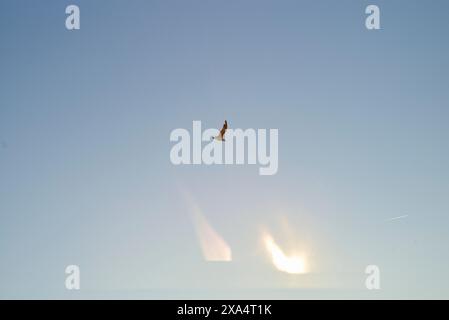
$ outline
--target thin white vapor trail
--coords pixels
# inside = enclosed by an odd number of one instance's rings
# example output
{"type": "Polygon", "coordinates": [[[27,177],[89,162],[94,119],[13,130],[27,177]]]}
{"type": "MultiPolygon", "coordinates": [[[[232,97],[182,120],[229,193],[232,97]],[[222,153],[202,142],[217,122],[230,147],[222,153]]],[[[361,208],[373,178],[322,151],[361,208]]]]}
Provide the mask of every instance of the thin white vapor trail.
{"type": "Polygon", "coordinates": [[[391,218],[385,220],[383,221],[388,222],[401,219],[408,217],[408,215],[402,215],[400,216],[399,216],[391,218]]]}

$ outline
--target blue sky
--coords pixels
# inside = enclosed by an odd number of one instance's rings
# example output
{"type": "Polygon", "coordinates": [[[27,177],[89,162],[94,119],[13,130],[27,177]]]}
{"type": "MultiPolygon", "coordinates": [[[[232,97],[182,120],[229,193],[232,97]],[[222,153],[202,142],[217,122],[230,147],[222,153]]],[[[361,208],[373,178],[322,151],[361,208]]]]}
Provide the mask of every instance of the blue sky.
{"type": "Polygon", "coordinates": [[[4,1],[0,5],[0,298],[346,298],[448,298],[449,157],[447,143],[449,136],[448,46],[449,6],[447,1],[117,1],[4,1]],[[169,160],[170,132],[177,127],[191,130],[192,120],[201,120],[204,128],[219,127],[226,118],[233,128],[279,128],[279,172],[273,176],[259,176],[257,166],[173,166],[169,160]],[[308,252],[312,269],[310,275],[290,276],[275,270],[260,247],[260,228],[269,228],[279,243],[288,244],[283,228],[287,225],[293,239],[308,252]],[[182,190],[187,190],[212,225],[233,249],[232,263],[204,262],[182,190]],[[69,292],[64,288],[64,268],[71,263],[81,266],[81,291],[69,292]],[[376,264],[381,268],[381,290],[375,292],[364,289],[365,265],[376,264]],[[368,31],[364,25],[366,5],[377,4],[381,11],[381,31],[368,31]],[[81,9],[81,30],[65,30],[65,6],[76,3],[81,9]],[[403,215],[408,218],[386,222],[390,218],[403,215]]]}

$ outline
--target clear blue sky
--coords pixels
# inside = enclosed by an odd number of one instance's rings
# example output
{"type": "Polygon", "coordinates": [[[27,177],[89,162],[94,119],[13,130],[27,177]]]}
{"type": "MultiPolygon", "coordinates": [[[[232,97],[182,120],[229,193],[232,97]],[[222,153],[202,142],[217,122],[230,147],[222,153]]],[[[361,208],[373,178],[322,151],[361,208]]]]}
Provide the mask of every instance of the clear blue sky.
{"type": "Polygon", "coordinates": [[[449,150],[449,43],[449,2],[444,0],[426,1],[311,1],[138,1],[42,1],[2,0],[0,4],[0,298],[9,298],[397,298],[449,298],[449,150]],[[219,127],[226,118],[234,128],[279,128],[279,170],[277,176],[259,176],[257,166],[173,166],[169,160],[171,129],[191,128],[192,120],[202,120],[204,128],[219,127]],[[267,228],[284,244],[282,225],[287,223],[292,237],[307,250],[312,268],[310,275],[288,276],[275,270],[260,247],[259,228],[267,228]],[[193,197],[209,221],[233,249],[233,261],[229,263],[207,263],[203,259],[180,185],[193,197]],[[71,263],[81,267],[81,291],[69,292],[64,287],[64,268],[71,263]],[[373,293],[364,288],[364,269],[367,264],[377,264],[381,271],[381,290],[373,293]],[[377,4],[381,10],[381,31],[367,31],[364,22],[366,5],[377,4]],[[77,3],[81,11],[81,31],[65,30],[65,6],[77,3]],[[386,222],[390,218],[404,215],[408,217],[386,222]]]}

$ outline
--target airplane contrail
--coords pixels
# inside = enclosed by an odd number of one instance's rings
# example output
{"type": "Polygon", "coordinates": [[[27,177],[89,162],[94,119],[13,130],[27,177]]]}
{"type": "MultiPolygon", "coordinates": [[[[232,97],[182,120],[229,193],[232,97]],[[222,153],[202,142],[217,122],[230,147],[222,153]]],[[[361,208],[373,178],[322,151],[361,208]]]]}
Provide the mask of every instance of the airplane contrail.
{"type": "Polygon", "coordinates": [[[386,222],[392,221],[405,218],[409,216],[407,215],[402,215],[400,216],[399,216],[391,218],[384,220],[386,222]]]}

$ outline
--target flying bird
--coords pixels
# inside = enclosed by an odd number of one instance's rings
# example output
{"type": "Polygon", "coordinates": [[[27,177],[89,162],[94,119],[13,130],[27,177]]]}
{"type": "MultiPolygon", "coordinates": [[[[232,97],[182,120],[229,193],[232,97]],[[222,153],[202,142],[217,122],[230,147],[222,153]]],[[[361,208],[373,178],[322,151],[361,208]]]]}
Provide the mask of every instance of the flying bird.
{"type": "Polygon", "coordinates": [[[219,135],[215,137],[212,137],[212,141],[214,139],[220,141],[225,141],[224,136],[228,127],[227,121],[225,120],[223,127],[220,131],[219,135]]]}

